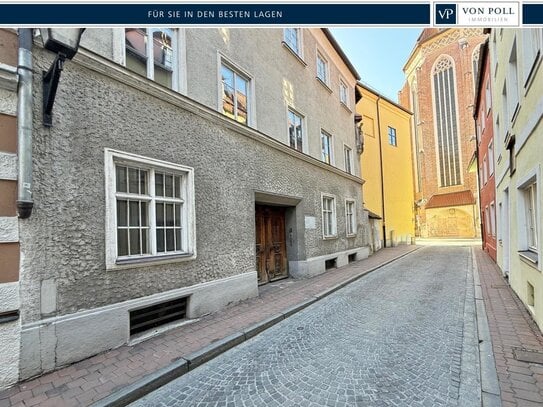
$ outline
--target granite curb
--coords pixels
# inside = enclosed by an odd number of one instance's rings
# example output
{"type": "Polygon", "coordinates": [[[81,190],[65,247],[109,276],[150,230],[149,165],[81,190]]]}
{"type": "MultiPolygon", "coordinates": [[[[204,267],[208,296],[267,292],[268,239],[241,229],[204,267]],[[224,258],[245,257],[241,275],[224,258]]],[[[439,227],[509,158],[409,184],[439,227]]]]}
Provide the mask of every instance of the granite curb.
{"type": "Polygon", "coordinates": [[[481,403],[482,407],[502,407],[500,390],[489,327],[486,311],[479,275],[478,264],[475,257],[475,251],[471,249],[472,258],[473,276],[475,288],[475,298],[477,325],[479,344],[480,370],[481,378],[481,403]]]}
{"type": "Polygon", "coordinates": [[[125,406],[139,399],[158,388],[190,371],[271,327],[294,314],[306,308],[312,304],[370,273],[417,251],[422,248],[416,245],[412,250],[397,256],[329,288],[300,303],[286,309],[273,316],[252,325],[240,332],[236,332],[222,339],[216,341],[192,353],[181,358],[169,365],[156,371],[92,404],[92,407],[120,407],[125,406]]]}

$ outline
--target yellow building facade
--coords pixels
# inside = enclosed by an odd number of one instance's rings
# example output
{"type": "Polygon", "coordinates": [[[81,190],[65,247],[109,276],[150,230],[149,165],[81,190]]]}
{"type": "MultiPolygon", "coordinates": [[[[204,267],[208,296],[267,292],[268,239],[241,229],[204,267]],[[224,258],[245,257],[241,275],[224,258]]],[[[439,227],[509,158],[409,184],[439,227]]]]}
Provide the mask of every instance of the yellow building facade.
{"type": "Polygon", "coordinates": [[[360,157],[362,177],[366,180],[363,186],[364,207],[371,212],[381,218],[379,228],[379,236],[374,240],[379,240],[381,244],[388,247],[400,244],[411,244],[414,237],[414,197],[411,135],[412,123],[412,115],[409,111],[365,85],[358,83],[357,89],[361,97],[356,106],[356,111],[362,118],[362,132],[364,139],[364,150],[360,157]]]}
{"type": "Polygon", "coordinates": [[[543,221],[542,217],[543,205],[543,154],[543,99],[541,91],[543,87],[543,28],[526,29],[493,29],[489,40],[491,60],[490,64],[491,74],[494,79],[492,86],[492,106],[494,123],[494,154],[495,158],[497,215],[497,262],[513,289],[533,316],[539,327],[543,331],[543,246],[542,237],[543,221]]]}

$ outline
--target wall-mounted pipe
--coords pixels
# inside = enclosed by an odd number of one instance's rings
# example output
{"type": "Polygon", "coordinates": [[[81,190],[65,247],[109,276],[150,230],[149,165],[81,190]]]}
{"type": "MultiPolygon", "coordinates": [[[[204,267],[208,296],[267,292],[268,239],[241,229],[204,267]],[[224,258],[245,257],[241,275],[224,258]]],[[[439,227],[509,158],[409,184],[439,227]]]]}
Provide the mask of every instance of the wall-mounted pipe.
{"type": "Polygon", "coordinates": [[[19,37],[18,64],[18,107],[17,111],[18,135],[18,191],[17,208],[19,217],[24,219],[30,217],[33,207],[32,186],[32,139],[33,117],[32,82],[33,81],[32,64],[32,53],[33,29],[29,28],[18,29],[19,37]]]}

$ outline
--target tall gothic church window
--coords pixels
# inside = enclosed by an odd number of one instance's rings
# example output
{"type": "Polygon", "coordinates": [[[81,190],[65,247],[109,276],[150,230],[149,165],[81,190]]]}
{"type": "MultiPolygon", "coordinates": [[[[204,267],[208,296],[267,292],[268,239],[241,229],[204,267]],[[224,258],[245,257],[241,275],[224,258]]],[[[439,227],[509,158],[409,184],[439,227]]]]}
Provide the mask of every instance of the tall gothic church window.
{"type": "Polygon", "coordinates": [[[461,184],[460,144],[459,146],[457,112],[456,91],[454,68],[452,61],[449,57],[443,56],[436,64],[432,73],[433,77],[434,104],[438,155],[439,174],[440,174],[439,182],[441,187],[447,187],[461,184]]]}

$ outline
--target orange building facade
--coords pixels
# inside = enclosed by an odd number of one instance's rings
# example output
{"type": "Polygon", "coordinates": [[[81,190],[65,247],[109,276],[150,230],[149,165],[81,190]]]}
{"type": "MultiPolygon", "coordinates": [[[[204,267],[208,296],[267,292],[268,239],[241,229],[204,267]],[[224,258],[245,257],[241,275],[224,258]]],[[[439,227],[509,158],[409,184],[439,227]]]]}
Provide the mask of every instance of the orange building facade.
{"type": "Polygon", "coordinates": [[[421,237],[456,238],[472,238],[480,236],[480,224],[477,193],[478,187],[476,172],[469,172],[468,167],[476,148],[475,128],[473,118],[473,107],[476,72],[479,61],[479,45],[487,38],[481,29],[442,29],[432,28],[423,30],[404,68],[406,82],[399,94],[400,104],[414,113],[413,128],[413,168],[415,191],[414,206],[416,215],[415,234],[421,237]]]}

